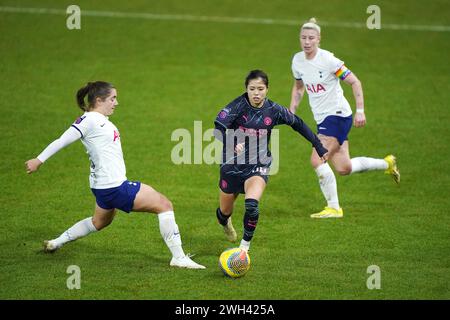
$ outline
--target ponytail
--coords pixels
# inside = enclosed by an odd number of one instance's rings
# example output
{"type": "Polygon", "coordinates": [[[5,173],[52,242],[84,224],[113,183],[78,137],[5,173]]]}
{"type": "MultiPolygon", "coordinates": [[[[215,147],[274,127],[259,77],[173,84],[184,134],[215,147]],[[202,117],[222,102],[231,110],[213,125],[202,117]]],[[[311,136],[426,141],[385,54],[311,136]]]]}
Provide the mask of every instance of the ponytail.
{"type": "Polygon", "coordinates": [[[89,91],[90,82],[87,85],[81,88],[77,91],[76,97],[77,103],[80,109],[85,110],[83,111],[88,111],[88,109],[85,102],[85,98],[89,91]]]}
{"type": "Polygon", "coordinates": [[[81,109],[84,111],[89,111],[95,107],[96,98],[103,100],[109,95],[111,91],[114,87],[111,83],[100,81],[94,82],[89,82],[83,87],[78,90],[76,96],[76,100],[79,107],[81,109]],[[87,105],[85,99],[87,95],[87,105]]]}

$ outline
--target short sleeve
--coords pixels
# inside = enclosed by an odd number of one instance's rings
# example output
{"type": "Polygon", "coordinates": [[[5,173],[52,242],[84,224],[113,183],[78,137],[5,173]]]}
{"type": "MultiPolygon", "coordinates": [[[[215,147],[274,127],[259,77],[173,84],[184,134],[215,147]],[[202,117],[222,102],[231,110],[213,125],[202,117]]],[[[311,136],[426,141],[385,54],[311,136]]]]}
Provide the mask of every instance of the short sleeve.
{"type": "Polygon", "coordinates": [[[335,57],[333,53],[329,53],[328,55],[327,53],[327,60],[326,58],[327,67],[330,73],[335,73],[344,65],[344,61],[341,60],[336,57],[335,57]]]}
{"type": "Polygon", "coordinates": [[[92,127],[92,120],[88,118],[86,114],[83,114],[83,115],[76,119],[74,123],[71,126],[77,130],[80,133],[81,137],[82,138],[86,136],[91,129],[92,127]]]}
{"type": "Polygon", "coordinates": [[[335,76],[342,80],[346,80],[344,79],[352,72],[345,66],[344,61],[343,61],[337,58],[331,53],[330,52],[328,59],[328,65],[330,73],[336,74],[335,75],[335,76]]]}

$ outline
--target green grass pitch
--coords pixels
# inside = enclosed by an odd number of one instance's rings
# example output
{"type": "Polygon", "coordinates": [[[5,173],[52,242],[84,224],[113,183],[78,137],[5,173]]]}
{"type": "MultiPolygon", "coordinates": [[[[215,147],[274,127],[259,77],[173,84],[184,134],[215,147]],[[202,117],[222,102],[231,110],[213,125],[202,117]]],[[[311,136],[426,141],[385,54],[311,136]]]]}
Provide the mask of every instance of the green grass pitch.
{"type": "MultiPolygon", "coordinates": [[[[260,207],[260,218],[250,253],[253,265],[245,277],[235,280],[224,277],[218,267],[218,258],[221,252],[232,245],[226,241],[215,217],[218,200],[218,165],[174,165],[170,156],[175,143],[169,138],[176,128],[185,128],[193,133],[194,121],[202,121],[204,130],[213,127],[213,121],[220,108],[244,91],[243,80],[250,69],[261,68],[268,73],[270,81],[269,98],[284,105],[289,104],[292,79],[290,64],[293,54],[299,50],[298,26],[311,16],[330,23],[359,22],[364,24],[369,16],[366,10],[373,1],[264,1],[175,1],[80,1],[76,3],[84,10],[220,17],[270,18],[279,21],[298,21],[298,25],[166,19],[123,18],[102,16],[81,16],[81,30],[67,30],[67,15],[0,12],[0,119],[2,160],[0,164],[0,299],[420,299],[450,299],[450,176],[448,168],[450,155],[449,64],[450,32],[384,29],[382,24],[450,26],[449,1],[380,1],[382,30],[323,25],[321,47],[335,53],[362,80],[368,123],[364,129],[352,129],[350,137],[351,156],[365,155],[379,158],[391,153],[397,156],[402,179],[398,187],[382,171],[337,178],[340,200],[345,212],[344,220],[314,221],[308,216],[325,205],[315,175],[309,163],[310,145],[289,127],[280,127],[280,171],[271,177],[260,207]],[[77,89],[91,80],[105,80],[116,84],[120,105],[111,119],[120,130],[128,178],[141,180],[165,194],[172,201],[186,252],[195,253],[194,260],[207,266],[206,270],[182,270],[169,267],[169,253],[160,236],[157,216],[142,213],[118,214],[112,225],[100,232],[67,245],[53,255],[41,252],[41,241],[57,236],[77,221],[93,214],[94,198],[88,186],[88,160],[81,142],[75,143],[48,160],[36,174],[25,174],[24,162],[40,153],[46,145],[58,137],[80,114],[73,98],[77,89]],[[67,267],[75,264],[81,269],[81,290],[70,290],[66,287],[67,267]],[[379,265],[381,272],[381,289],[369,290],[366,285],[370,265],[379,265]]],[[[30,1],[0,0],[0,7],[34,7],[66,9],[73,1],[30,1]]],[[[240,236],[242,232],[243,196],[236,203],[234,223],[240,236]]],[[[304,99],[298,113],[311,127],[315,128],[308,102],[304,99]]],[[[350,86],[342,85],[353,108],[354,104],[350,86]]]]}

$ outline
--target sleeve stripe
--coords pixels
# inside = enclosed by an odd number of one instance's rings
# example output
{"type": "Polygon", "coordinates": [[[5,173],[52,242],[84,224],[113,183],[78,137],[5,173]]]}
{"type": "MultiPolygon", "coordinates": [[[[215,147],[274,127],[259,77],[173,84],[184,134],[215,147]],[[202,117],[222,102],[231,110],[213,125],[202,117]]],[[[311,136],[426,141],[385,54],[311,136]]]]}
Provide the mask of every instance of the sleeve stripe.
{"type": "Polygon", "coordinates": [[[82,133],[76,126],[72,124],[71,127],[75,128],[80,134],[81,136],[81,138],[83,138],[83,134],[82,133]]]}

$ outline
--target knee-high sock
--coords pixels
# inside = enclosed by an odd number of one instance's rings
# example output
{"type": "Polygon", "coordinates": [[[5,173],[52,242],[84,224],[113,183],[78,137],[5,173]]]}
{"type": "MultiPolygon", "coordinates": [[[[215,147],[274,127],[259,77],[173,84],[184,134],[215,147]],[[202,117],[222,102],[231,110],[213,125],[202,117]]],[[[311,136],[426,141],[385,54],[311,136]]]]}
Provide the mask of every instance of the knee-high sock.
{"type": "Polygon", "coordinates": [[[220,208],[217,208],[216,211],[216,216],[218,220],[221,225],[226,226],[230,215],[224,215],[220,208]]]}
{"type": "Polygon", "coordinates": [[[327,202],[327,206],[335,209],[339,209],[339,203],[337,191],[337,186],[335,177],[334,173],[328,163],[324,163],[319,166],[315,169],[317,175],[319,179],[319,184],[322,192],[327,202]]]}
{"type": "Polygon", "coordinates": [[[258,221],[259,215],[258,201],[254,199],[245,199],[245,206],[246,210],[244,216],[244,233],[243,238],[244,240],[249,242],[252,238],[258,221]]]}
{"type": "Polygon", "coordinates": [[[351,159],[352,166],[352,170],[351,173],[355,173],[368,171],[373,170],[386,170],[388,167],[388,163],[383,159],[378,159],[366,157],[357,157],[351,159]]]}
{"type": "Polygon", "coordinates": [[[160,231],[161,235],[172,254],[176,258],[180,258],[185,255],[182,246],[181,238],[179,230],[177,225],[175,221],[174,212],[172,211],[166,211],[168,212],[159,213],[158,215],[160,231]]]}
{"type": "Polygon", "coordinates": [[[62,234],[57,238],[52,241],[59,247],[70,241],[73,241],[79,238],[86,236],[91,233],[97,231],[92,221],[92,216],[78,222],[68,229],[62,234]]]}

